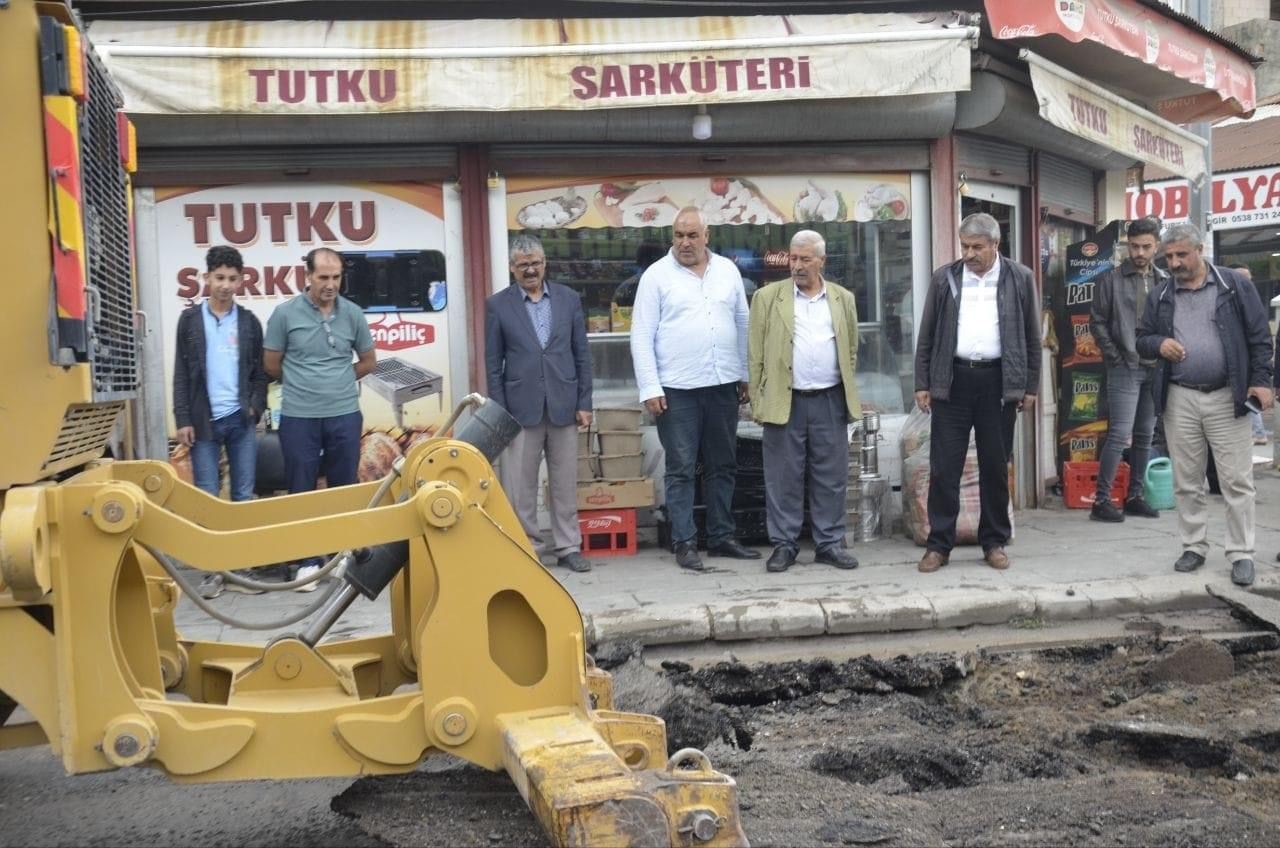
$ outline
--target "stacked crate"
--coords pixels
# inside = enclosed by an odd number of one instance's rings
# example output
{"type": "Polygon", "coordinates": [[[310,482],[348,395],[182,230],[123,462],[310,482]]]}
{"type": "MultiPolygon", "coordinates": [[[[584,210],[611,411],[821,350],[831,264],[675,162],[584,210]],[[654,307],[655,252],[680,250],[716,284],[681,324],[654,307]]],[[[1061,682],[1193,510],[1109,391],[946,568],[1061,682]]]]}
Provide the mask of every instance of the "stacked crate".
{"type": "Polygon", "coordinates": [[[594,556],[635,554],[636,508],[653,506],[653,481],[643,477],[642,410],[636,406],[595,409],[592,429],[580,443],[578,497],[579,519],[583,536],[583,552],[594,556]]]}

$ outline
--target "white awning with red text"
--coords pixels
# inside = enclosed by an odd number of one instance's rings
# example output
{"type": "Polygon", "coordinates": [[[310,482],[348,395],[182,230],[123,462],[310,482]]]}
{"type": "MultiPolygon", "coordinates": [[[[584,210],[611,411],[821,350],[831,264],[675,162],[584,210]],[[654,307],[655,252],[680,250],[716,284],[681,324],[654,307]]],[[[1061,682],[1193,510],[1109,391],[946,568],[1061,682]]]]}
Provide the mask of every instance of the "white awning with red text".
{"type": "Polygon", "coordinates": [[[969,88],[970,54],[978,32],[957,14],[820,15],[686,18],[433,21],[323,21],[93,22],[89,34],[124,93],[128,112],[157,114],[320,114],[386,112],[574,110],[807,99],[864,98],[962,91],[969,88]]]}
{"type": "Polygon", "coordinates": [[[1026,50],[1021,50],[1018,56],[1028,63],[1041,117],[1061,129],[1133,158],[1197,180],[1206,170],[1205,140],[1026,50]]]}

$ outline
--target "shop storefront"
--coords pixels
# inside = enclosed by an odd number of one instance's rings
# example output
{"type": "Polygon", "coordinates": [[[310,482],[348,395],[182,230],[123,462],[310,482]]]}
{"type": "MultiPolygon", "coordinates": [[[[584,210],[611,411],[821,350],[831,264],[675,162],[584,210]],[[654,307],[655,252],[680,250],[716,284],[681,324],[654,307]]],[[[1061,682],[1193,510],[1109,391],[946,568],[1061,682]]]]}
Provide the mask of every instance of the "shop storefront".
{"type": "Polygon", "coordinates": [[[467,388],[483,388],[483,298],[509,283],[505,246],[514,231],[535,232],[546,245],[550,276],[584,295],[599,404],[637,402],[629,345],[629,312],[640,267],[669,248],[675,211],[690,203],[705,209],[714,250],[736,261],[749,293],[786,275],[791,234],[808,227],[826,235],[831,279],[855,292],[860,318],[859,384],[865,404],[900,417],[911,407],[915,318],[931,269],[930,145],[951,130],[956,93],[967,88],[976,28],[961,14],[535,21],[235,22],[184,25],[96,23],[94,41],[120,80],[141,129],[140,262],[145,277],[158,279],[156,359],[170,360],[171,320],[196,293],[192,271],[209,243],[239,245],[262,285],[244,294],[263,315],[297,288],[301,253],[322,244],[341,250],[368,281],[360,303],[387,338],[378,356],[439,377],[439,394],[396,409],[384,397],[365,397],[366,418],[401,438],[429,430],[467,388]],[[233,145],[207,143],[228,134],[217,115],[236,116],[233,145]],[[429,148],[417,173],[411,146],[429,148]]]}
{"type": "MultiPolygon", "coordinates": [[[[988,210],[1003,223],[1006,255],[1037,268],[1047,306],[1059,281],[1064,245],[1120,214],[1121,176],[1138,161],[1196,171],[1200,146],[1156,113],[1180,120],[1252,109],[1252,77],[1247,60],[1139,0],[1100,0],[1053,13],[1009,0],[962,3],[984,13],[989,27],[971,12],[620,19],[333,21],[93,22],[90,35],[123,88],[140,139],[140,269],[152,280],[152,314],[173,315],[193,292],[179,282],[205,246],[181,196],[216,207],[205,237],[235,236],[262,279],[264,311],[304,251],[323,244],[353,255],[366,279],[365,310],[386,332],[379,354],[438,376],[439,396],[423,395],[398,409],[383,397],[366,397],[366,416],[404,430],[430,429],[462,392],[483,388],[483,300],[509,283],[505,245],[515,231],[536,232],[546,245],[551,275],[583,295],[600,402],[636,401],[628,341],[630,288],[646,263],[669,245],[673,212],[690,203],[708,212],[712,248],[736,261],[749,291],[787,276],[785,256],[791,234],[807,226],[827,236],[830,278],[854,292],[860,317],[859,386],[864,402],[892,419],[911,409],[915,334],[931,270],[956,258],[956,228],[963,214],[988,210]],[[377,235],[362,239],[365,200],[379,204],[377,235]],[[252,214],[260,219],[255,239],[244,237],[252,214]],[[410,223],[380,229],[388,214],[410,223]]],[[[1050,401],[1021,423],[1017,436],[1018,504],[1035,505],[1054,468],[1050,401]]],[[[169,360],[165,339],[150,338],[149,357],[169,360]]]]}

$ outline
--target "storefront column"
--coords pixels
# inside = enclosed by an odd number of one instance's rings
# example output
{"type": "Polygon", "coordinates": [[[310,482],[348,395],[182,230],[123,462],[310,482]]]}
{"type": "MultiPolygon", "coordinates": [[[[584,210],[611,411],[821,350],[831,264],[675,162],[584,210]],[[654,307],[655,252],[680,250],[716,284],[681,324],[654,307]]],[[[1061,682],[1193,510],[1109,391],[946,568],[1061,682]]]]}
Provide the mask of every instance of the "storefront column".
{"type": "Polygon", "coordinates": [[[465,260],[465,281],[469,306],[467,342],[471,353],[469,372],[471,391],[485,391],[484,325],[485,302],[490,292],[491,267],[489,249],[488,198],[487,180],[488,166],[488,150],[486,146],[464,145],[459,150],[459,184],[461,191],[463,248],[465,260]]]}
{"type": "Polygon", "coordinates": [[[955,261],[958,257],[957,247],[958,237],[958,206],[956,180],[954,134],[947,134],[932,142],[930,149],[932,189],[932,237],[933,253],[931,269],[955,261]]]}
{"type": "Polygon", "coordinates": [[[1122,170],[1110,170],[1106,172],[1100,188],[1098,203],[1098,213],[1095,225],[1101,227],[1113,220],[1125,220],[1127,216],[1126,211],[1126,194],[1127,172],[1122,170]]]}

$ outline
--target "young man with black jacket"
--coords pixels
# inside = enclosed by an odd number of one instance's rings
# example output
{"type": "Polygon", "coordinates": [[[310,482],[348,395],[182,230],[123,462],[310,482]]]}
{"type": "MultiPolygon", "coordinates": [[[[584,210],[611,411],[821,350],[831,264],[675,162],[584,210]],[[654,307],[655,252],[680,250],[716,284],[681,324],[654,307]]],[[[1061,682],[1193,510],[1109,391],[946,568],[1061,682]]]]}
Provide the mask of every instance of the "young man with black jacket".
{"type": "Polygon", "coordinates": [[[1136,328],[1153,290],[1168,277],[1154,262],[1159,236],[1160,224],[1155,218],[1143,218],[1130,223],[1126,229],[1128,256],[1122,264],[1099,278],[1090,312],[1090,330],[1102,353],[1106,368],[1109,417],[1107,435],[1101,453],[1095,499],[1089,518],[1104,522],[1123,522],[1126,515],[1155,518],[1160,514],[1143,500],[1143,478],[1150,454],[1156,419],[1152,391],[1157,358],[1141,358],[1136,351],[1136,328]],[[1122,510],[1111,503],[1111,490],[1123,452],[1132,438],[1129,484],[1122,510]]]}
{"type": "Polygon", "coordinates": [[[217,498],[220,491],[220,455],[225,447],[228,461],[231,500],[244,501],[253,498],[256,460],[256,425],[266,405],[267,375],[263,367],[263,330],[256,315],[235,305],[243,271],[243,260],[236,248],[215,245],[206,254],[206,300],[187,308],[179,317],[173,383],[173,408],[178,441],[189,448],[195,486],[217,498]]]}

